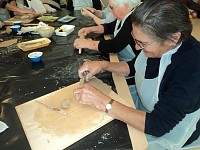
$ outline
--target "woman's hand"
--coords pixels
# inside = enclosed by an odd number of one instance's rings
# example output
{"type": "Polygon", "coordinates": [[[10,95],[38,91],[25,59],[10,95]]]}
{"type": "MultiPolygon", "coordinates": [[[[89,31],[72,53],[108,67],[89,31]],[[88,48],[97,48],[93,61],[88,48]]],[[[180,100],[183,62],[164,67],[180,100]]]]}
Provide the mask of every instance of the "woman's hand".
{"type": "Polygon", "coordinates": [[[92,12],[84,8],[81,9],[81,14],[86,17],[91,17],[91,19],[94,15],[92,12]]]}
{"type": "Polygon", "coordinates": [[[89,84],[81,84],[83,85],[78,85],[78,87],[74,90],[74,94],[78,102],[82,104],[86,104],[97,108],[98,109],[102,111],[105,111],[105,106],[110,100],[111,99],[102,92],[89,84]]]}
{"type": "Polygon", "coordinates": [[[74,47],[78,49],[84,48],[88,48],[89,49],[98,51],[98,47],[99,41],[94,41],[90,39],[77,38],[74,42],[74,47]]]}
{"type": "Polygon", "coordinates": [[[18,13],[23,14],[29,14],[36,15],[36,12],[33,10],[26,9],[22,8],[24,9],[19,9],[18,13]]]}
{"type": "Polygon", "coordinates": [[[96,10],[95,8],[89,7],[85,7],[83,8],[89,11],[94,14],[96,10]]]}
{"type": "Polygon", "coordinates": [[[88,80],[94,76],[95,75],[103,71],[107,66],[109,62],[105,61],[86,61],[80,68],[78,71],[80,79],[81,77],[82,79],[82,75],[84,71],[88,71],[89,72],[86,77],[86,80],[88,80]]]}
{"type": "Polygon", "coordinates": [[[85,36],[92,32],[92,27],[86,27],[88,28],[83,28],[78,31],[78,36],[80,36],[82,34],[86,35],[85,36]]]}
{"type": "Polygon", "coordinates": [[[91,40],[78,38],[74,41],[74,47],[78,49],[83,48],[88,48],[89,44],[90,44],[91,40]]]}

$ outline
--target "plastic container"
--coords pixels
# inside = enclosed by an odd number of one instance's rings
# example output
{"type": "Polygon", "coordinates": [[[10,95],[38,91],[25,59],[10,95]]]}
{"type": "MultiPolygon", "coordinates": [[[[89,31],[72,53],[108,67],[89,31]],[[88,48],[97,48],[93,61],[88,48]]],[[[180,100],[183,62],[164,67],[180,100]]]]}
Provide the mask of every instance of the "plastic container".
{"type": "Polygon", "coordinates": [[[43,52],[33,52],[28,55],[28,56],[31,60],[33,62],[40,62],[42,58],[43,52]]]}
{"type": "Polygon", "coordinates": [[[13,33],[17,33],[20,29],[20,26],[18,25],[14,25],[10,27],[13,33]]]}
{"type": "Polygon", "coordinates": [[[56,35],[59,36],[66,36],[70,34],[70,33],[74,31],[75,26],[73,25],[62,25],[62,26],[55,30],[56,35]]]}

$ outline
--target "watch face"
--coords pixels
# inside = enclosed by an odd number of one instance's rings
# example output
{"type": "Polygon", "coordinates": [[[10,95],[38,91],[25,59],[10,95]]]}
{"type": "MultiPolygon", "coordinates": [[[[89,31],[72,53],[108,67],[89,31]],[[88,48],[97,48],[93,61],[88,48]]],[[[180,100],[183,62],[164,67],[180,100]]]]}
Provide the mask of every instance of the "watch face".
{"type": "Polygon", "coordinates": [[[112,108],[112,105],[110,104],[106,104],[106,109],[108,110],[112,108]]]}

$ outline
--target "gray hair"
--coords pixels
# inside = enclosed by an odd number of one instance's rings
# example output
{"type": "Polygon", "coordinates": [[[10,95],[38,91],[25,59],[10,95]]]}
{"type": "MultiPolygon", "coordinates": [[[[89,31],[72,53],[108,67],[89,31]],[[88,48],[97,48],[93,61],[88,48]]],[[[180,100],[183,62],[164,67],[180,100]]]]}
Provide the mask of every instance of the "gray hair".
{"type": "Polygon", "coordinates": [[[127,3],[128,3],[130,7],[134,8],[140,4],[141,2],[141,0],[112,0],[113,4],[116,6],[121,6],[127,3]]]}
{"type": "Polygon", "coordinates": [[[179,43],[182,41],[186,40],[191,34],[192,30],[192,26],[187,7],[181,2],[178,0],[147,0],[144,2],[139,6],[135,9],[132,15],[132,21],[133,25],[141,27],[141,28],[144,32],[146,34],[152,38],[156,41],[163,43],[165,41],[173,39],[173,33],[181,32],[181,36],[178,42],[179,43]]]}

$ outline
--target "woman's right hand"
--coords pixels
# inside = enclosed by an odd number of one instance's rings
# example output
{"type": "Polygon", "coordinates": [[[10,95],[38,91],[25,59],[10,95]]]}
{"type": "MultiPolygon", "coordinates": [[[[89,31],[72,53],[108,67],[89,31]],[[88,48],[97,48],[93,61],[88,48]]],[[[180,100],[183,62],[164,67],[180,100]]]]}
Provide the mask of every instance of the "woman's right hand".
{"type": "Polygon", "coordinates": [[[81,77],[82,79],[82,75],[84,71],[88,71],[88,73],[86,77],[86,80],[88,80],[92,77],[100,72],[102,72],[107,66],[109,62],[105,61],[86,61],[80,68],[78,71],[80,79],[81,77]]]}
{"type": "Polygon", "coordinates": [[[78,31],[78,36],[82,35],[82,34],[86,36],[87,35],[92,32],[91,27],[85,27],[87,28],[83,28],[78,31]]]}

